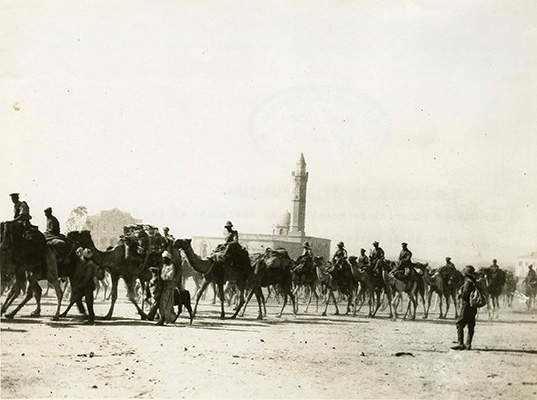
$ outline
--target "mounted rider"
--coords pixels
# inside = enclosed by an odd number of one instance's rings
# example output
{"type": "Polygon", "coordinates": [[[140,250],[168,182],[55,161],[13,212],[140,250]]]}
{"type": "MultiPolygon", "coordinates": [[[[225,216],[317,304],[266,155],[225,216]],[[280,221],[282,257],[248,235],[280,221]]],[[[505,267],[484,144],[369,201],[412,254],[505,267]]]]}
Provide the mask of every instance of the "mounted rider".
{"type": "Polygon", "coordinates": [[[379,261],[383,261],[385,257],[385,253],[383,249],[379,246],[379,242],[377,240],[372,243],[374,247],[370,252],[369,260],[370,264],[373,268],[374,272],[378,273],[382,272],[379,269],[379,261]]]}
{"type": "Polygon", "coordinates": [[[446,260],[446,264],[438,269],[440,273],[448,283],[448,287],[449,285],[450,287],[456,276],[458,273],[458,271],[455,266],[451,261],[451,257],[446,257],[445,260],[446,260]]]}
{"type": "Polygon", "coordinates": [[[169,227],[163,227],[163,237],[166,244],[166,246],[164,247],[168,248],[172,246],[175,239],[169,232],[169,227]]]}
{"type": "Polygon", "coordinates": [[[296,263],[296,267],[291,271],[298,274],[312,270],[313,268],[313,253],[310,245],[307,241],[302,245],[303,249],[302,254],[297,258],[296,263]]]}
{"type": "Polygon", "coordinates": [[[360,255],[358,259],[358,265],[360,269],[368,269],[370,266],[370,261],[367,255],[366,254],[366,250],[362,248],[360,250],[360,255]]]}
{"type": "MultiPolygon", "coordinates": [[[[393,271],[394,276],[398,271],[404,271],[404,277],[409,277],[413,270],[412,259],[411,261],[412,256],[412,252],[408,249],[408,245],[405,241],[400,245],[402,245],[402,249],[399,255],[398,262],[396,267],[393,271]]],[[[403,278],[402,274],[398,274],[397,278],[403,278]]]]}
{"type": "Polygon", "coordinates": [[[49,207],[44,210],[44,213],[47,219],[45,232],[44,233],[46,240],[56,239],[65,240],[65,238],[60,232],[60,225],[58,220],[52,213],[52,209],[53,208],[49,207]]]}
{"type": "Polygon", "coordinates": [[[343,242],[339,242],[337,245],[337,249],[332,259],[332,266],[327,269],[328,272],[330,272],[344,268],[343,267],[343,265],[347,260],[348,255],[343,242]]]}
{"type": "Polygon", "coordinates": [[[20,224],[24,227],[25,232],[29,230],[33,227],[29,222],[32,217],[30,214],[30,209],[28,205],[25,201],[21,201],[19,198],[19,193],[11,193],[10,195],[11,199],[14,204],[14,217],[13,222],[20,224]]]}

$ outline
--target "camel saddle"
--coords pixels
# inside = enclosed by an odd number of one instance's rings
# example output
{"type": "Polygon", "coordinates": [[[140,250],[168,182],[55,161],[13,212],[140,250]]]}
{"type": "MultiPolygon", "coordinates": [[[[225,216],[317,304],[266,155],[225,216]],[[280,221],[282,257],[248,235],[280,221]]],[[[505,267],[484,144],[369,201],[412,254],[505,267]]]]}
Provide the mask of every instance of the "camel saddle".
{"type": "Polygon", "coordinates": [[[278,248],[273,250],[271,249],[267,255],[266,253],[266,257],[268,258],[272,257],[276,257],[280,259],[280,265],[286,269],[290,269],[292,265],[291,259],[286,249],[282,248],[278,248]]]}
{"type": "Polygon", "coordinates": [[[37,259],[41,259],[42,274],[46,273],[45,266],[43,258],[47,248],[43,234],[35,226],[30,226],[30,229],[22,223],[18,221],[6,221],[1,223],[0,228],[0,241],[2,249],[2,264],[3,273],[10,275],[15,273],[16,265],[32,264],[37,259]]]}

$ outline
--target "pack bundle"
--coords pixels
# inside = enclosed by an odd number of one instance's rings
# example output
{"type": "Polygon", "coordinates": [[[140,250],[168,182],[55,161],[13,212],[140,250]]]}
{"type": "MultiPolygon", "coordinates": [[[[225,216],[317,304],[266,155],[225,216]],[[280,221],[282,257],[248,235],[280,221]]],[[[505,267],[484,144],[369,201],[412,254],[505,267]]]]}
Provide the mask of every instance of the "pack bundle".
{"type": "Polygon", "coordinates": [[[135,250],[138,255],[161,254],[165,249],[165,245],[166,241],[157,228],[154,226],[146,224],[133,224],[124,226],[122,240],[130,252],[132,257],[132,251],[135,250]]]}

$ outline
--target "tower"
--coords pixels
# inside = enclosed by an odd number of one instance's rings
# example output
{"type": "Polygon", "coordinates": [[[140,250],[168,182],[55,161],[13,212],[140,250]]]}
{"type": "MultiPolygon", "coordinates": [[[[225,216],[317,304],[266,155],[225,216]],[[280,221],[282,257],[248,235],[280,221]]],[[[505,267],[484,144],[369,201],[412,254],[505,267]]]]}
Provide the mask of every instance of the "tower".
{"type": "Polygon", "coordinates": [[[290,234],[305,236],[305,223],[306,201],[306,195],[308,176],[309,175],[306,171],[306,164],[303,153],[301,153],[300,158],[296,165],[296,167],[292,174],[294,181],[294,185],[292,205],[292,217],[290,234]]]}

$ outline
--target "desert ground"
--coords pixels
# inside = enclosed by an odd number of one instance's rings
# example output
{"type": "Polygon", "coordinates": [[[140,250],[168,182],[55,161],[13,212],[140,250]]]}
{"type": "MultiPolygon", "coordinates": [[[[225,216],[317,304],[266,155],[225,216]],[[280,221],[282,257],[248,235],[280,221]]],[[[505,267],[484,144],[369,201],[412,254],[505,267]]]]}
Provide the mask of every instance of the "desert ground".
{"type": "MultiPolygon", "coordinates": [[[[212,305],[208,297],[202,303],[193,324],[189,325],[184,313],[173,326],[155,326],[153,322],[139,320],[122,287],[112,322],[99,320],[93,326],[85,325],[75,308],[69,317],[58,322],[51,321],[55,300],[53,296],[45,297],[42,317],[29,317],[33,304],[27,305],[14,320],[1,320],[1,398],[346,398],[421,399],[522,399],[537,398],[537,313],[526,312],[523,305],[515,300],[511,309],[501,309],[499,320],[489,321],[483,311],[479,317],[472,351],[449,350],[456,336],[452,309],[448,320],[437,320],[438,310],[424,321],[420,304],[417,321],[390,321],[385,310],[374,319],[365,318],[365,307],[355,316],[333,315],[335,310],[331,304],[328,317],[322,317],[313,306],[306,315],[301,301],[298,317],[293,316],[289,306],[281,319],[275,316],[280,306],[273,300],[269,301],[267,318],[261,321],[256,320],[256,307],[250,304],[244,318],[219,320],[219,305],[212,305]]],[[[100,295],[96,307],[96,315],[105,315],[109,305],[100,295]]]]}

